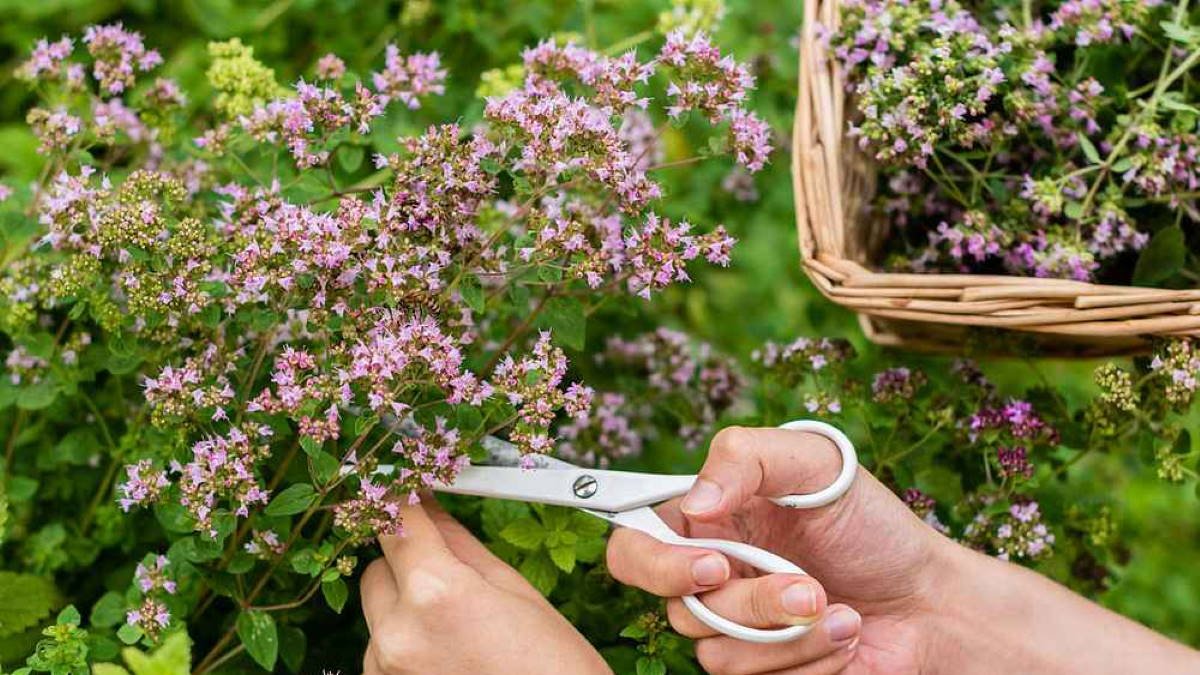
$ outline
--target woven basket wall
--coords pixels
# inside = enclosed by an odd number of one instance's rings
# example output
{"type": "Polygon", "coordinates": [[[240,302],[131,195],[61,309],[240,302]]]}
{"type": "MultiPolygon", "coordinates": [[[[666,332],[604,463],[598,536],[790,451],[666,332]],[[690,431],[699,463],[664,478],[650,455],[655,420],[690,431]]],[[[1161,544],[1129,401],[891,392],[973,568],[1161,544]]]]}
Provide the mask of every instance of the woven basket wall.
{"type": "Polygon", "coordinates": [[[1172,290],[1093,284],[1066,280],[990,275],[885,273],[871,269],[888,234],[888,223],[864,215],[877,183],[870,161],[844,134],[849,107],[840,66],[817,40],[817,24],[836,30],[840,21],[838,0],[805,0],[805,19],[801,42],[798,99],[792,144],[792,172],[798,234],[805,272],[827,298],[857,312],[868,338],[881,344],[940,351],[961,350],[966,340],[1000,331],[1020,331],[1026,339],[994,341],[999,345],[1024,345],[1052,355],[1083,356],[1143,352],[1155,336],[1200,336],[1200,290],[1172,290]]]}

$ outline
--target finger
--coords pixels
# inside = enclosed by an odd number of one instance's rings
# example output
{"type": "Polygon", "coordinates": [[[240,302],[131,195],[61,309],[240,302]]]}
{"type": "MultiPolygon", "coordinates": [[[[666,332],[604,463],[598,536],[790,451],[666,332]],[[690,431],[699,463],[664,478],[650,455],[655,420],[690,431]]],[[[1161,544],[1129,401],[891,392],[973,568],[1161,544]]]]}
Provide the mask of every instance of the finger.
{"type": "Polygon", "coordinates": [[[858,650],[858,642],[855,641],[845,647],[834,651],[817,661],[794,667],[771,672],[764,675],[835,675],[845,672],[854,660],[858,650]]]}
{"type": "Polygon", "coordinates": [[[377,660],[374,653],[374,643],[370,641],[364,654],[363,665],[363,671],[364,675],[385,675],[377,660]]]}
{"type": "Polygon", "coordinates": [[[449,548],[440,531],[428,514],[420,505],[405,505],[400,508],[400,515],[403,525],[402,533],[398,535],[381,535],[378,540],[399,589],[405,588],[404,579],[407,572],[420,567],[438,569],[460,564],[449,548]]]}
{"type": "Polygon", "coordinates": [[[490,583],[502,589],[534,599],[544,600],[543,596],[526,581],[518,572],[498,558],[460,523],[444,510],[432,495],[423,498],[422,503],[450,550],[457,558],[471,567],[490,583]]]}
{"type": "Polygon", "coordinates": [[[845,666],[858,643],[858,635],[861,628],[861,618],[851,609],[843,605],[831,606],[824,618],[808,633],[797,640],[772,644],[754,644],[723,635],[698,640],[695,647],[697,659],[708,672],[721,675],[750,675],[756,673],[784,673],[835,672],[845,666]]]}
{"type": "MultiPolygon", "coordinates": [[[[717,589],[699,596],[702,602],[719,615],[743,625],[756,628],[771,628],[814,623],[825,609],[827,602],[825,591],[818,582],[809,576],[790,574],[772,574],[754,578],[734,579],[717,589]]],[[[699,638],[714,636],[719,633],[700,621],[680,602],[673,600],[668,603],[668,617],[675,630],[688,637],[699,638]]]]}
{"type": "Polygon", "coordinates": [[[369,633],[375,633],[385,617],[394,612],[397,606],[398,593],[395,581],[386,560],[376,559],[365,568],[360,581],[361,602],[369,633]]]}
{"type": "Polygon", "coordinates": [[[769,428],[726,427],[716,434],[711,442],[708,456],[695,484],[679,506],[686,515],[704,521],[714,520],[730,513],[754,495],[770,497],[818,491],[834,481],[841,468],[840,452],[830,439],[815,433],[769,428]]]}
{"type": "Polygon", "coordinates": [[[610,573],[620,582],[637,587],[659,596],[672,597],[696,593],[715,588],[730,578],[730,564],[724,555],[707,550],[669,545],[641,532],[627,528],[617,528],[610,537],[607,550],[607,562],[610,573]]]}

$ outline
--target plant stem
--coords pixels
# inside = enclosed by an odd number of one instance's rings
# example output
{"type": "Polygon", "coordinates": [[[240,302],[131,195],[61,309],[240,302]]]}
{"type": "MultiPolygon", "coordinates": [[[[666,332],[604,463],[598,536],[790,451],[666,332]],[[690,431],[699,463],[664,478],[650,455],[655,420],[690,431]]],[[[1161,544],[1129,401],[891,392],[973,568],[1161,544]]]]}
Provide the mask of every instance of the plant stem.
{"type": "Polygon", "coordinates": [[[542,298],[526,318],[506,339],[495,352],[481,372],[490,372],[499,360],[516,341],[526,333],[536,320],[539,315],[554,294],[554,290],[552,287],[542,298]]]}
{"type": "Polygon", "coordinates": [[[5,448],[5,469],[6,475],[11,475],[12,471],[12,465],[15,449],[15,442],[21,428],[27,415],[26,409],[18,409],[14,419],[13,423],[5,448]]]}

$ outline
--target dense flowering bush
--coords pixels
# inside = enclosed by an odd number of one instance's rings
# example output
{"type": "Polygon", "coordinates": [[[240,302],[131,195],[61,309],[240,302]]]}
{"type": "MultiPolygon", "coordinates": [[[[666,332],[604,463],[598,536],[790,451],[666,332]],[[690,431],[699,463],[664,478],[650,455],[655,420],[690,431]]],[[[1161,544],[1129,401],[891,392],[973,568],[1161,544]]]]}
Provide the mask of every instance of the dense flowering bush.
{"type": "MultiPolygon", "coordinates": [[[[88,565],[146,510],[170,536],[137,567],[129,593],[104,598],[124,620],[91,620],[126,643],[156,644],[229,596],[243,609],[196,666],[203,673],[244,650],[264,668],[274,668],[281,639],[272,611],[300,606],[318,591],[340,612],[357,562],[352,549],[381,533],[403,533],[396,504],[453,477],[485,436],[502,433],[527,453],[549,453],[558,441],[595,460],[636,452],[655,409],[649,401],[630,416],[620,392],[601,394],[568,376],[566,349],[582,350],[588,313],[608,298],[636,303],[688,278],[694,260],[727,266],[734,241],[720,225],[703,232],[659,214],[657,127],[693,114],[716,130],[712,145],[752,172],[762,168],[771,149],[767,125],[743,105],[755,78],[698,32],[672,31],[652,59],[605,55],[571,42],[545,41],[525,51],[520,84],[488,99],[478,128],[444,124],[395,140],[375,131],[376,122],[415,109],[442,92],[447,74],[436,53],[405,54],[388,45],[381,69],[361,78],[330,53],[289,89],[238,40],[209,44],[210,123],[194,138],[184,131],[182,88],[153,73],[164,59],[136,34],[116,24],[88,28],[81,39],[41,40],[17,73],[41,94],[27,119],[47,160],[42,180],[20,191],[0,300],[0,326],[11,343],[0,403],[16,409],[5,464],[10,475],[32,474],[40,445],[14,442],[22,431],[50,437],[81,413],[90,425],[72,430],[80,460],[108,465],[70,537],[88,536],[84,550],[61,550],[37,542],[68,535],[61,522],[26,539],[26,565],[41,574],[88,565]],[[402,435],[383,418],[406,420],[402,435]]],[[[738,375],[716,356],[692,356],[682,335],[664,331],[632,341],[611,340],[601,357],[638,373],[656,397],[678,397],[690,410],[678,430],[699,444],[739,390],[738,375]]],[[[54,672],[83,672],[89,660],[110,660],[116,650],[94,643],[92,651],[42,644],[62,661],[54,672]]],[[[593,534],[579,557],[595,561],[599,522],[578,525],[593,534]]],[[[572,567],[577,553],[551,549],[551,570],[572,567]]]]}
{"type": "Polygon", "coordinates": [[[1000,271],[1022,275],[1151,284],[1194,280],[1195,269],[1184,253],[1190,244],[1180,224],[1194,220],[1197,191],[1197,116],[1192,85],[1200,34],[1190,25],[1187,4],[1147,0],[1073,0],[1051,3],[847,0],[837,34],[826,33],[831,57],[843,64],[858,115],[849,132],[884,168],[885,182],[873,210],[896,227],[892,266],[917,270],[1000,271]]]}

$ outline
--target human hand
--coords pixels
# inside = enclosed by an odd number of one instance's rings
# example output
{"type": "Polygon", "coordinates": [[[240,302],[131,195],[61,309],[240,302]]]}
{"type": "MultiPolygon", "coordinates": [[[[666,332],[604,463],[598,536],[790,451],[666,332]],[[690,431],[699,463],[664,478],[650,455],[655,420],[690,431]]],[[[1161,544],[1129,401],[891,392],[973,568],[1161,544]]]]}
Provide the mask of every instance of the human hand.
{"type": "Polygon", "coordinates": [[[404,536],[380,536],[384,556],[367,567],[361,581],[362,604],[371,636],[362,667],[368,675],[428,674],[467,675],[611,674],[611,670],[588,642],[517,572],[499,560],[430,497],[420,506],[403,507],[404,536]]]}
{"type": "Polygon", "coordinates": [[[708,671],[716,674],[872,672],[918,672],[927,643],[925,620],[933,620],[931,608],[944,547],[954,546],[913,515],[897,497],[861,467],[849,491],[837,502],[819,509],[791,509],[774,505],[767,497],[813,492],[830,484],[840,471],[840,456],[832,442],[822,436],[797,430],[724,428],[713,439],[707,460],[688,496],[659,506],[659,513],[669,525],[685,536],[720,538],[746,542],[794,561],[814,576],[775,574],[760,576],[714,552],[668,545],[635,530],[617,529],[610,538],[607,565],[616,579],[668,598],[668,616],[675,630],[696,640],[697,658],[708,671]],[[764,628],[815,622],[812,631],[796,641],[768,645],[743,642],[717,633],[691,616],[678,597],[701,593],[703,602],[723,616],[748,626],[764,628]]]}

